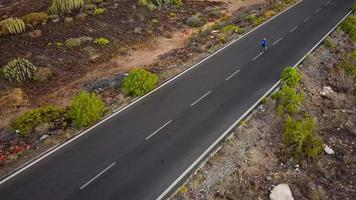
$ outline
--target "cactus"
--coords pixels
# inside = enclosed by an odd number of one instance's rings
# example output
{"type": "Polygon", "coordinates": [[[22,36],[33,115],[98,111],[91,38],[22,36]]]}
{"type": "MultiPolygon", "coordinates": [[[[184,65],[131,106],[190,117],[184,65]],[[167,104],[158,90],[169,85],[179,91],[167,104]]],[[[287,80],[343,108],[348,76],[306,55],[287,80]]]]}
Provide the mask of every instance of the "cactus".
{"type": "Polygon", "coordinates": [[[51,14],[65,14],[71,12],[71,11],[79,9],[84,6],[85,2],[89,2],[88,1],[80,0],[52,0],[49,8],[48,11],[51,14]]]}
{"type": "Polygon", "coordinates": [[[37,69],[36,68],[31,62],[26,59],[18,58],[11,61],[6,65],[4,67],[2,71],[5,78],[6,79],[9,81],[13,81],[22,82],[22,81],[32,79],[37,69]]]}
{"type": "Polygon", "coordinates": [[[25,31],[26,27],[26,26],[23,20],[18,18],[7,18],[7,19],[0,21],[0,35],[3,34],[7,34],[20,33],[25,31]]]}

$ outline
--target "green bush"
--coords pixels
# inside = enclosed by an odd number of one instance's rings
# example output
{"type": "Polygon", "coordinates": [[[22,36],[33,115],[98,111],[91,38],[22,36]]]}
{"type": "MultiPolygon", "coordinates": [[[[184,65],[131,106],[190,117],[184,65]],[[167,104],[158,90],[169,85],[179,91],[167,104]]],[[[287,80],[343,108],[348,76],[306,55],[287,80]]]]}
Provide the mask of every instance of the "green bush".
{"type": "Polygon", "coordinates": [[[239,33],[239,34],[244,32],[244,29],[232,24],[230,25],[224,26],[221,30],[222,33],[230,32],[234,32],[239,33]]]}
{"type": "Polygon", "coordinates": [[[65,45],[67,48],[71,48],[80,46],[81,44],[81,40],[78,38],[70,38],[65,41],[65,45]]]}
{"type": "Polygon", "coordinates": [[[48,20],[48,16],[47,13],[41,12],[39,13],[31,13],[26,15],[22,17],[22,20],[27,24],[35,25],[37,24],[48,20]]]}
{"type": "Polygon", "coordinates": [[[21,33],[25,31],[26,30],[26,26],[24,21],[22,19],[16,18],[7,18],[7,19],[0,21],[0,35],[10,34],[21,33]]]}
{"type": "Polygon", "coordinates": [[[316,124],[315,120],[311,117],[306,117],[300,120],[294,120],[290,117],[287,117],[284,126],[284,139],[285,145],[287,145],[291,151],[293,156],[298,160],[305,157],[312,158],[317,158],[323,151],[323,141],[321,137],[317,135],[316,130],[316,124]]]}
{"type": "Polygon", "coordinates": [[[25,136],[31,133],[37,127],[45,124],[49,124],[51,128],[58,128],[58,127],[62,128],[66,126],[66,110],[62,108],[60,108],[50,105],[51,106],[46,106],[30,110],[24,113],[11,122],[11,125],[10,125],[14,132],[18,132],[20,135],[25,136]]]}
{"type": "Polygon", "coordinates": [[[95,8],[94,11],[94,13],[92,14],[97,15],[101,15],[105,13],[106,11],[106,9],[104,8],[95,8]]]}
{"type": "Polygon", "coordinates": [[[158,84],[158,77],[157,75],[143,69],[135,69],[131,71],[131,73],[124,79],[123,83],[123,87],[126,93],[130,95],[139,96],[141,96],[147,93],[155,88],[158,84]]]}
{"type": "Polygon", "coordinates": [[[301,79],[301,76],[299,72],[296,68],[290,67],[286,67],[282,73],[281,78],[282,81],[282,85],[288,86],[293,88],[297,87],[300,83],[301,79]]]}
{"type": "Polygon", "coordinates": [[[108,45],[110,42],[111,41],[106,38],[102,37],[99,38],[96,38],[93,42],[93,43],[102,47],[108,45]]]}
{"type": "Polygon", "coordinates": [[[341,28],[344,32],[348,34],[350,38],[354,41],[356,41],[356,16],[349,16],[348,18],[341,23],[341,28]]]}
{"type": "Polygon", "coordinates": [[[343,60],[340,64],[339,67],[345,71],[348,75],[354,78],[356,78],[356,51],[352,51],[354,52],[347,54],[343,60]]]}
{"type": "Polygon", "coordinates": [[[105,112],[105,104],[95,93],[81,92],[76,96],[72,98],[70,109],[68,113],[69,118],[73,121],[73,125],[77,128],[81,128],[86,127],[96,122],[101,119],[105,112]]]}
{"type": "Polygon", "coordinates": [[[31,80],[37,70],[35,66],[29,61],[26,59],[20,58],[16,58],[18,59],[11,60],[8,64],[4,66],[2,71],[5,78],[6,79],[9,81],[14,81],[21,82],[27,80],[31,80]]]}
{"type": "Polygon", "coordinates": [[[189,17],[186,22],[188,26],[194,27],[198,28],[196,27],[200,27],[204,25],[205,23],[205,21],[199,16],[201,15],[194,15],[190,17],[189,17]]]}
{"type": "Polygon", "coordinates": [[[293,114],[295,114],[298,110],[298,109],[301,104],[303,100],[303,94],[296,91],[296,89],[288,86],[284,86],[281,90],[271,96],[271,97],[277,101],[277,106],[276,110],[278,115],[280,115],[284,113],[293,114]]]}
{"type": "Polygon", "coordinates": [[[84,0],[51,0],[50,7],[48,8],[48,12],[51,14],[63,15],[72,11],[77,10],[83,7],[85,4],[84,0]]]}
{"type": "Polygon", "coordinates": [[[324,41],[324,45],[328,48],[332,50],[333,50],[337,47],[336,46],[332,39],[328,36],[324,41]]]}

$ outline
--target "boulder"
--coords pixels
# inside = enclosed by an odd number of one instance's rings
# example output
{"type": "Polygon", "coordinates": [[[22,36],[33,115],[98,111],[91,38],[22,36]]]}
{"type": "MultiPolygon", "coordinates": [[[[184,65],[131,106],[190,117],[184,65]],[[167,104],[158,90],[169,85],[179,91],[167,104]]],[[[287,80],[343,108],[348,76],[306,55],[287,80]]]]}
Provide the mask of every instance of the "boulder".
{"type": "Polygon", "coordinates": [[[288,184],[280,184],[278,185],[272,189],[270,196],[270,200],[294,200],[292,193],[288,184]]]}

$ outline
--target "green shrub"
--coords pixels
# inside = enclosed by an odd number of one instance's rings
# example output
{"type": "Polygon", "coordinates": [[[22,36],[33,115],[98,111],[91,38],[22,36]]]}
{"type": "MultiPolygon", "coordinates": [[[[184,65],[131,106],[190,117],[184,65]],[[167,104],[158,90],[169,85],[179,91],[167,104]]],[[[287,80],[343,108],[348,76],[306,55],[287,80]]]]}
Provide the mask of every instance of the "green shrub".
{"type": "Polygon", "coordinates": [[[324,41],[324,45],[328,48],[332,50],[333,50],[337,47],[336,46],[332,39],[328,36],[324,41]]]}
{"type": "Polygon", "coordinates": [[[160,21],[157,19],[153,19],[151,22],[152,24],[157,26],[158,24],[159,26],[160,21]]]}
{"type": "Polygon", "coordinates": [[[290,67],[286,67],[282,73],[281,78],[282,81],[282,85],[288,86],[293,88],[297,87],[300,83],[301,79],[301,76],[299,72],[296,68],[290,67]]]}
{"type": "Polygon", "coordinates": [[[10,125],[14,132],[17,132],[23,136],[25,136],[32,132],[37,127],[45,124],[49,124],[51,128],[62,128],[66,126],[66,110],[62,108],[60,108],[50,105],[51,106],[46,106],[30,110],[24,113],[11,122],[11,125],[10,125]]]}
{"type": "Polygon", "coordinates": [[[94,13],[92,14],[97,15],[101,15],[105,13],[106,11],[106,9],[104,8],[95,8],[94,11],[94,13]]]}
{"type": "Polygon", "coordinates": [[[341,23],[341,28],[344,32],[348,34],[350,38],[354,41],[356,41],[356,16],[349,16],[348,18],[341,23]]]}
{"type": "Polygon", "coordinates": [[[104,114],[105,110],[105,106],[104,102],[94,93],[82,92],[73,98],[71,102],[70,110],[68,113],[69,118],[73,121],[73,125],[77,128],[81,128],[86,127],[96,122],[101,119],[101,118],[104,114]]]}
{"type": "Polygon", "coordinates": [[[296,91],[296,89],[288,86],[284,86],[281,90],[271,96],[271,97],[277,101],[277,106],[276,110],[278,115],[285,113],[293,114],[297,112],[299,107],[301,104],[303,100],[303,94],[296,91]]]}
{"type": "Polygon", "coordinates": [[[347,54],[343,60],[340,64],[339,67],[345,71],[348,75],[354,78],[356,78],[356,51],[352,51],[354,52],[347,54]]]}
{"type": "Polygon", "coordinates": [[[35,25],[37,24],[48,20],[48,16],[47,13],[42,12],[40,13],[31,13],[26,15],[22,17],[22,20],[27,24],[35,25]]]}
{"type": "Polygon", "coordinates": [[[356,10],[356,2],[354,2],[352,6],[352,11],[355,12],[356,10]]]}
{"type": "Polygon", "coordinates": [[[205,21],[199,16],[201,15],[194,15],[190,17],[189,17],[186,22],[188,26],[194,27],[198,28],[196,27],[200,27],[204,25],[205,23],[205,21]]]}
{"type": "Polygon", "coordinates": [[[81,44],[81,40],[78,38],[70,38],[65,41],[65,45],[67,48],[71,48],[80,46],[81,44]]]}
{"type": "Polygon", "coordinates": [[[123,83],[123,87],[126,93],[130,95],[139,96],[141,96],[147,93],[155,88],[158,84],[158,77],[157,75],[143,69],[135,69],[131,71],[131,73],[124,79],[123,83]]]}
{"type": "Polygon", "coordinates": [[[26,30],[26,26],[23,20],[18,18],[7,18],[7,19],[0,21],[0,35],[6,34],[10,34],[21,33],[25,31],[26,30]]]}
{"type": "Polygon", "coordinates": [[[14,81],[21,82],[27,80],[31,80],[33,77],[37,69],[36,68],[31,62],[26,59],[20,58],[16,58],[18,59],[11,60],[8,64],[4,66],[2,71],[5,78],[6,79],[9,81],[14,81]]]}
{"type": "Polygon", "coordinates": [[[224,26],[221,30],[222,33],[230,32],[234,32],[239,33],[239,34],[244,32],[244,29],[232,24],[230,25],[224,26]]]}
{"type": "Polygon", "coordinates": [[[93,42],[93,43],[102,47],[108,45],[110,42],[111,41],[106,38],[102,37],[99,38],[96,38],[93,42]]]}
{"type": "Polygon", "coordinates": [[[85,3],[84,4],[84,0],[51,0],[50,7],[48,8],[48,12],[51,14],[63,15],[72,11],[77,10],[83,7],[85,3]]]}
{"type": "Polygon", "coordinates": [[[287,118],[284,125],[284,140],[285,144],[291,151],[293,156],[298,160],[305,157],[312,158],[317,158],[323,151],[323,141],[321,137],[317,135],[316,130],[316,123],[314,119],[310,117],[306,117],[300,120],[294,120],[290,117],[287,118]]]}

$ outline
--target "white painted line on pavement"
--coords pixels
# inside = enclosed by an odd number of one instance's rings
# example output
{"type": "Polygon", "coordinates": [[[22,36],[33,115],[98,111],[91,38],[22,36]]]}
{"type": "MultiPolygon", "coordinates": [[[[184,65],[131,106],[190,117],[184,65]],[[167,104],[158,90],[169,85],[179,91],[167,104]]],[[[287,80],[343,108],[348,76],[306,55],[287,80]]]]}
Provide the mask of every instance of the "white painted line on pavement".
{"type": "Polygon", "coordinates": [[[94,177],[91,179],[86,183],[82,186],[81,185],[80,190],[82,190],[92,182],[107,171],[111,168],[117,163],[115,162],[112,163],[112,164],[107,167],[102,171],[94,177]]]}
{"type": "Polygon", "coordinates": [[[303,21],[306,22],[310,19],[312,18],[310,16],[303,21]]]}
{"type": "Polygon", "coordinates": [[[23,166],[21,169],[13,171],[6,176],[0,181],[0,185],[4,183],[39,162],[62,148],[66,146],[80,137],[86,134],[95,128],[127,109],[148,96],[166,85],[176,79],[193,69],[212,57],[230,46],[236,42],[240,40],[249,35],[249,34],[263,26],[279,16],[286,12],[300,3],[304,0],[299,0],[298,2],[281,12],[244,34],[240,37],[232,41],[222,48],[211,54],[205,58],[195,64],[189,68],[188,68],[177,75],[167,80],[150,92],[141,97],[134,100],[127,105],[114,111],[111,115],[109,115],[100,121],[96,124],[87,129],[82,131],[72,138],[55,148],[49,151],[47,151],[41,156],[29,161],[28,165],[23,166]]]}
{"type": "MultiPolygon", "coordinates": [[[[195,160],[174,182],[163,192],[162,191],[161,195],[156,198],[156,200],[160,200],[164,198],[171,190],[173,188],[195,167],[201,160],[205,158],[208,153],[219,143],[221,142],[223,138],[225,138],[228,133],[248,114],[261,102],[263,98],[264,98],[270,93],[280,84],[280,80],[279,80],[257,101],[232,125],[210,146],[207,150],[203,152],[200,157],[195,160]]],[[[341,23],[343,21],[353,12],[351,10],[350,12],[346,14],[346,16],[337,23],[321,40],[298,61],[293,67],[294,68],[301,64],[308,54],[309,54],[317,48],[320,44],[320,43],[324,41],[326,37],[330,35],[341,23]]]]}
{"type": "Polygon", "coordinates": [[[322,8],[319,8],[319,9],[314,12],[316,13],[320,12],[322,8]]]}
{"type": "Polygon", "coordinates": [[[207,96],[212,92],[210,91],[207,92],[207,93],[202,96],[197,100],[190,105],[192,107],[196,104],[207,96]]]}
{"type": "Polygon", "coordinates": [[[329,1],[325,3],[325,6],[328,6],[330,3],[330,1],[329,1]]]}
{"type": "Polygon", "coordinates": [[[273,43],[273,47],[274,46],[284,38],[282,37],[280,38],[276,41],[273,43]]]}
{"type": "Polygon", "coordinates": [[[227,81],[237,74],[238,73],[240,72],[240,69],[238,70],[231,75],[224,80],[227,81]]]}
{"type": "Polygon", "coordinates": [[[144,140],[148,140],[156,134],[165,127],[173,121],[171,120],[170,120],[167,122],[162,126],[150,135],[144,140]]]}
{"type": "Polygon", "coordinates": [[[252,57],[252,61],[254,61],[264,53],[262,52],[260,53],[256,56],[253,58],[252,57]]]}
{"type": "Polygon", "coordinates": [[[297,29],[298,27],[299,26],[295,26],[294,28],[289,31],[291,33],[297,29]]]}

